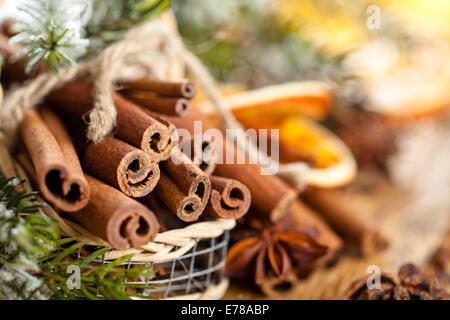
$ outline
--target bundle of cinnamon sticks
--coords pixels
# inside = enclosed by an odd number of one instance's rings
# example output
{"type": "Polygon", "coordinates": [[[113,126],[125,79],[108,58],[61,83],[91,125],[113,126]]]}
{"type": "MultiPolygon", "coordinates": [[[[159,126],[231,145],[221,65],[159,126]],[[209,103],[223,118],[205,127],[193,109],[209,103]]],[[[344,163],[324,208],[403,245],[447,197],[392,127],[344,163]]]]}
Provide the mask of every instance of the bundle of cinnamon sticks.
{"type": "Polygon", "coordinates": [[[214,161],[209,161],[206,167],[202,164],[196,164],[177,146],[178,138],[176,127],[168,116],[185,117],[189,112],[189,104],[195,93],[195,88],[191,81],[169,82],[148,78],[122,85],[124,92],[111,92],[117,112],[115,135],[96,143],[88,143],[83,136],[93,103],[93,84],[81,81],[73,81],[51,92],[42,106],[28,112],[20,126],[21,143],[17,157],[32,178],[46,200],[70,219],[75,220],[96,235],[108,241],[114,248],[123,249],[129,246],[138,247],[151,241],[160,230],[165,230],[164,211],[170,211],[183,222],[197,221],[205,212],[208,217],[235,219],[242,217],[249,210],[251,199],[250,191],[243,183],[231,177],[221,177],[211,176],[215,166],[214,161]],[[132,98],[136,92],[152,97],[147,104],[132,98]],[[182,112],[172,112],[178,110],[176,100],[183,102],[182,112]],[[158,99],[165,102],[160,104],[153,99],[158,99]]]}
{"type": "MultiPolygon", "coordinates": [[[[115,134],[97,143],[87,143],[84,133],[94,101],[92,83],[80,80],[70,82],[51,92],[42,105],[27,114],[20,127],[21,143],[17,157],[26,169],[45,198],[57,209],[118,249],[141,246],[153,240],[158,232],[166,229],[165,212],[169,211],[180,220],[187,223],[196,221],[202,217],[240,219],[250,210],[254,218],[271,222],[258,231],[262,234],[280,233],[289,234],[281,244],[277,242],[261,251],[260,261],[270,262],[276,271],[284,266],[284,271],[275,275],[282,281],[292,268],[299,267],[304,271],[331,261],[342,246],[342,241],[319,215],[299,199],[297,191],[278,177],[271,175],[262,175],[260,166],[247,161],[248,155],[225,139],[219,143],[201,137],[201,152],[208,150],[208,156],[198,157],[193,141],[190,155],[184,154],[179,146],[178,129],[183,128],[194,134],[193,125],[195,120],[203,121],[203,130],[222,127],[218,117],[199,113],[190,108],[196,92],[194,84],[186,79],[179,81],[163,81],[152,78],[144,78],[131,82],[116,83],[119,91],[110,93],[117,112],[115,134]],[[217,163],[211,155],[219,145],[226,158],[231,150],[232,157],[247,159],[243,163],[217,163]],[[299,251],[298,246],[311,246],[317,249],[313,254],[307,250],[309,258],[305,258],[303,249],[299,251]],[[290,221],[289,227],[278,230],[279,221],[290,221]],[[269,252],[267,261],[264,253],[267,248],[269,252]],[[306,234],[302,230],[315,231],[306,234]]],[[[338,213],[325,218],[341,231],[363,246],[375,239],[378,245],[384,245],[380,239],[359,225],[339,223],[346,217],[338,207],[338,213]]],[[[307,202],[320,211],[335,212],[336,206],[325,206],[330,199],[322,199],[322,193],[306,193],[307,202]]],[[[18,48],[11,48],[3,35],[0,39],[0,50],[9,58],[14,56],[18,48]]],[[[13,68],[15,63],[8,66],[12,74],[9,79],[20,82],[25,78],[13,68]]],[[[251,260],[245,250],[242,256],[236,255],[237,265],[246,265],[251,260]]],[[[23,69],[24,61],[19,61],[18,68],[23,69]]],[[[262,243],[268,242],[264,235],[262,243]]]]}

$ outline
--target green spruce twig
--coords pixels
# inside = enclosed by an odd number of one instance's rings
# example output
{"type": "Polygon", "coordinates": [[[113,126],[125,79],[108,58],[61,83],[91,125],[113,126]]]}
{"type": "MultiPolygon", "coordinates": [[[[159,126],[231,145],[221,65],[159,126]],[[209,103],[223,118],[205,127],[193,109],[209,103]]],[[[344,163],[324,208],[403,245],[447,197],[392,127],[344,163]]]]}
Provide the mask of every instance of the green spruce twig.
{"type": "Polygon", "coordinates": [[[60,66],[65,64],[74,65],[76,60],[81,57],[86,53],[89,40],[82,37],[83,29],[83,16],[86,10],[86,4],[78,0],[73,1],[63,0],[34,0],[23,3],[19,6],[19,10],[25,14],[25,18],[19,21],[22,32],[12,38],[12,42],[20,44],[24,46],[22,54],[28,56],[28,61],[26,65],[26,73],[30,72],[33,68],[40,60],[44,60],[52,70],[57,71],[60,66]]]}
{"type": "Polygon", "coordinates": [[[75,259],[79,250],[85,245],[70,238],[65,238],[61,243],[60,250],[48,256],[41,259],[39,276],[48,279],[49,287],[53,294],[52,299],[63,299],[67,300],[84,299],[99,300],[103,299],[116,300],[128,300],[133,297],[146,298],[148,299],[152,297],[142,295],[134,289],[148,289],[152,287],[148,285],[139,285],[128,283],[129,279],[138,278],[148,278],[153,276],[154,272],[152,268],[143,266],[126,269],[124,266],[133,255],[128,255],[110,262],[102,264],[100,261],[103,255],[111,249],[107,248],[100,248],[85,256],[78,259],[75,259]],[[69,267],[75,267],[77,274],[68,273],[69,267]],[[76,280],[70,285],[70,280],[76,280]]]}
{"type": "Polygon", "coordinates": [[[129,299],[133,297],[152,298],[141,294],[141,290],[151,288],[150,286],[127,283],[131,279],[147,279],[153,276],[154,272],[152,268],[143,266],[124,269],[123,265],[130,259],[131,255],[104,264],[100,263],[102,256],[111,248],[100,248],[83,257],[78,257],[78,251],[86,245],[71,238],[60,238],[57,224],[54,220],[38,214],[38,209],[45,205],[36,202],[35,192],[29,192],[20,187],[25,181],[14,177],[9,179],[0,179],[0,298],[7,299],[129,299]],[[79,269],[79,287],[70,286],[74,275],[68,271],[71,266],[79,269]]]}
{"type": "Polygon", "coordinates": [[[38,270],[37,257],[50,253],[55,247],[55,242],[59,237],[57,225],[52,219],[36,214],[38,209],[44,205],[36,203],[35,193],[24,191],[16,192],[16,188],[25,182],[14,177],[0,182],[0,297],[11,299],[43,299],[47,297],[45,282],[29,273],[38,270]]]}
{"type": "Polygon", "coordinates": [[[54,71],[65,65],[75,65],[77,61],[87,56],[96,53],[110,43],[120,39],[126,30],[140,23],[150,20],[157,16],[170,6],[170,0],[30,0],[21,4],[19,8],[24,14],[24,19],[19,21],[20,33],[11,39],[13,44],[21,44],[24,48],[21,54],[27,57],[26,72],[29,73],[38,62],[42,60],[54,71]]]}

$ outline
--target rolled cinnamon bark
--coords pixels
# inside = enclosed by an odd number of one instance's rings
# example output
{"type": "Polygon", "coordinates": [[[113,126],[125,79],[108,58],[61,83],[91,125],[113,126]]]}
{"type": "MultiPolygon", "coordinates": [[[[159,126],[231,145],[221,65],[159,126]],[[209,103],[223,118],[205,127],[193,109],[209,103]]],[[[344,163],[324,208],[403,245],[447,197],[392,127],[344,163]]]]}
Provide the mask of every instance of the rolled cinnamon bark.
{"type": "Polygon", "coordinates": [[[81,168],[81,166],[72,141],[67,131],[58,117],[48,109],[43,108],[40,116],[36,110],[30,110],[25,116],[20,126],[20,133],[25,146],[31,158],[33,166],[36,171],[37,184],[44,198],[58,208],[65,211],[70,212],[78,211],[87,205],[90,195],[90,189],[81,168]]]}
{"type": "Polygon", "coordinates": [[[186,152],[189,152],[189,156],[193,163],[201,169],[206,175],[211,176],[215,169],[216,165],[216,154],[215,145],[212,140],[202,136],[197,136],[190,139],[183,139],[178,146],[180,148],[186,152]]]}
{"type": "MultiPolygon", "coordinates": [[[[182,201],[176,201],[183,206],[177,206],[177,210],[171,212],[176,212],[177,216],[184,221],[193,221],[198,219],[205,209],[211,193],[211,183],[207,175],[196,166],[192,162],[182,151],[177,148],[173,150],[173,151],[170,159],[162,163],[162,166],[179,190],[185,195],[186,199],[182,201]]],[[[173,205],[166,196],[160,197],[160,198],[171,210],[173,205]]],[[[162,183],[156,187],[160,190],[167,187],[162,183]]],[[[162,194],[161,192],[157,192],[158,196],[162,194]]]]}
{"type": "Polygon", "coordinates": [[[201,137],[201,150],[195,150],[195,141],[197,137],[191,139],[190,143],[191,147],[191,159],[195,165],[197,165],[206,175],[211,176],[214,171],[216,166],[215,152],[215,145],[213,141],[204,137],[201,137]]]}
{"type": "Polygon", "coordinates": [[[149,92],[152,92],[162,96],[177,97],[183,97],[189,99],[193,98],[196,92],[195,85],[189,80],[185,79],[181,81],[176,82],[168,81],[163,81],[147,77],[128,83],[124,83],[122,84],[125,89],[149,92]]]}
{"type": "Polygon", "coordinates": [[[163,218],[166,211],[167,211],[163,206],[161,202],[155,194],[155,193],[150,194],[152,195],[148,195],[140,199],[141,203],[142,203],[152,210],[152,211],[155,215],[158,221],[159,225],[159,232],[163,232],[167,231],[167,228],[163,218]]]}
{"type": "Polygon", "coordinates": [[[149,110],[170,116],[185,117],[189,114],[190,110],[190,102],[188,99],[176,97],[175,98],[169,97],[158,97],[153,94],[149,94],[145,92],[141,92],[131,91],[125,90],[127,91],[120,92],[123,94],[129,99],[135,103],[149,110]]]}
{"type": "Polygon", "coordinates": [[[236,219],[240,218],[248,212],[251,202],[251,197],[250,192],[246,186],[236,180],[219,177],[215,176],[211,176],[210,178],[212,189],[209,203],[205,211],[210,215],[214,217],[228,219],[236,219]]]}
{"type": "Polygon", "coordinates": [[[374,229],[362,214],[358,214],[357,210],[343,201],[341,192],[334,190],[329,190],[314,188],[307,188],[303,195],[307,203],[318,210],[323,216],[337,231],[360,247],[361,252],[365,255],[376,253],[387,248],[389,244],[388,240],[384,236],[374,229]]]}
{"type": "Polygon", "coordinates": [[[77,221],[95,235],[104,239],[110,243],[113,248],[121,250],[130,246],[134,247],[138,247],[148,243],[154,239],[159,229],[159,225],[154,213],[137,201],[130,198],[114,188],[88,175],[86,175],[91,190],[91,199],[85,208],[75,213],[69,213],[70,217],[77,221]]]}
{"type": "Polygon", "coordinates": [[[142,151],[120,140],[113,138],[107,138],[97,143],[92,143],[87,146],[82,157],[83,168],[91,175],[117,188],[127,195],[134,197],[142,197],[150,193],[154,188],[159,180],[160,174],[159,166],[154,162],[142,151]]]}
{"type": "MultiPolygon", "coordinates": [[[[171,151],[178,138],[173,125],[171,127],[168,121],[164,124],[151,116],[140,107],[118,94],[113,92],[112,97],[117,110],[116,129],[115,133],[116,137],[147,153],[151,160],[157,162],[168,159],[171,151]]],[[[72,116],[80,117],[87,116],[93,105],[92,89],[92,85],[88,83],[79,81],[75,81],[67,84],[60,88],[53,91],[48,95],[47,100],[53,105],[72,116]]]]}
{"type": "MultiPolygon", "coordinates": [[[[130,246],[138,247],[148,243],[154,239],[159,230],[159,224],[153,212],[137,201],[128,197],[114,188],[88,175],[85,176],[91,190],[91,197],[87,205],[82,209],[76,212],[66,213],[69,217],[78,222],[95,235],[109,242],[113,248],[121,250],[130,246]]],[[[29,155],[25,153],[19,153],[17,158],[27,172],[30,178],[36,182],[36,172],[31,162],[29,155]]]]}
{"type": "Polygon", "coordinates": [[[162,171],[160,181],[155,189],[158,196],[166,205],[167,207],[181,219],[188,222],[197,220],[204,210],[208,202],[211,191],[211,183],[207,175],[196,166],[192,162],[179,148],[173,150],[171,158],[161,164],[162,171]]]}
{"type": "Polygon", "coordinates": [[[162,163],[162,165],[179,187],[184,193],[197,195],[201,200],[202,204],[206,205],[210,196],[211,184],[207,175],[196,166],[192,162],[180,149],[174,149],[170,159],[162,163]]]}
{"type": "MultiPolygon", "coordinates": [[[[188,222],[196,221],[200,217],[204,210],[205,206],[202,202],[202,199],[197,195],[195,193],[189,194],[184,193],[180,188],[168,174],[162,171],[160,176],[160,180],[155,189],[155,192],[157,196],[167,207],[174,214],[183,221],[188,222]]],[[[143,199],[145,202],[147,197],[153,197],[152,193],[143,199]]]]}
{"type": "MultiPolygon", "coordinates": [[[[261,175],[261,167],[257,164],[251,164],[246,156],[245,164],[234,163],[230,164],[224,163],[217,163],[214,173],[215,175],[236,180],[242,183],[250,190],[252,201],[252,206],[262,213],[269,217],[273,222],[279,219],[286,213],[289,206],[297,197],[297,191],[292,188],[279,178],[273,175],[261,175]]],[[[216,127],[216,121],[198,112],[191,112],[188,118],[173,118],[171,119],[177,128],[183,128],[193,133],[193,125],[194,121],[202,121],[202,126],[203,130],[216,127]]],[[[226,159],[226,152],[233,152],[236,159],[239,152],[243,152],[225,140],[223,144],[223,159],[226,159]]]]}

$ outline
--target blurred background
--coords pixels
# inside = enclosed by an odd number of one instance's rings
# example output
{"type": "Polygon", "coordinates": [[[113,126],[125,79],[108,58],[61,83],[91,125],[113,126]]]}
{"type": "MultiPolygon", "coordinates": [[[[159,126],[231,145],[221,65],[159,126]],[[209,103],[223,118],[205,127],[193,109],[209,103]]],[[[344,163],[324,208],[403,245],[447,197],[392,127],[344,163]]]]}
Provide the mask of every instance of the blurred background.
{"type": "Polygon", "coordinates": [[[278,0],[274,1],[256,0],[194,0],[180,1],[174,0],[173,5],[184,41],[207,65],[220,81],[242,84],[251,87],[302,79],[323,79],[334,83],[344,89],[340,93],[357,103],[365,97],[373,110],[390,112],[398,108],[421,108],[420,104],[429,104],[431,99],[438,104],[447,103],[449,98],[446,88],[449,80],[448,51],[450,28],[448,21],[450,17],[450,2],[436,0],[362,1],[323,0],[319,1],[303,0],[278,0]]]}
{"type": "Polygon", "coordinates": [[[339,136],[353,152],[358,163],[358,175],[355,181],[342,189],[348,201],[361,213],[371,216],[374,225],[392,238],[386,265],[393,269],[410,260],[422,266],[427,265],[447,232],[450,220],[450,118],[448,114],[450,103],[450,51],[450,2],[439,0],[382,0],[378,1],[308,0],[278,0],[274,1],[254,0],[174,0],[173,7],[185,43],[209,68],[217,80],[239,90],[246,90],[290,81],[319,80],[331,86],[336,97],[328,115],[318,122],[339,136]]]}

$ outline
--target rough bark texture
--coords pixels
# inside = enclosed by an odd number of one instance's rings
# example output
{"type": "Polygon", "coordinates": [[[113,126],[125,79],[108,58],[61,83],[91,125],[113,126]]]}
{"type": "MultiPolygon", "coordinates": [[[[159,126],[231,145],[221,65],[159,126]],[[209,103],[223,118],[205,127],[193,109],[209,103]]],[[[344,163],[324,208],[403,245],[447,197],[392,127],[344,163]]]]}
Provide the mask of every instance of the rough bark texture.
{"type": "Polygon", "coordinates": [[[79,210],[87,205],[90,195],[90,190],[84,175],[72,141],[68,133],[59,118],[49,110],[45,108],[41,110],[41,115],[35,110],[30,110],[25,117],[20,126],[20,131],[23,142],[32,162],[33,166],[36,171],[37,184],[43,196],[56,207],[62,210],[71,212],[79,210]]]}
{"type": "Polygon", "coordinates": [[[239,181],[215,176],[211,176],[210,178],[212,189],[209,203],[206,209],[206,212],[213,217],[229,219],[238,219],[245,215],[249,210],[251,202],[251,197],[249,189],[239,181]]]}
{"type": "Polygon", "coordinates": [[[127,195],[134,197],[142,197],[150,193],[155,187],[159,180],[160,172],[158,164],[154,162],[142,151],[120,140],[113,138],[107,138],[95,144],[89,144],[84,152],[82,159],[83,167],[88,173],[104,182],[117,188],[127,195]]]}

